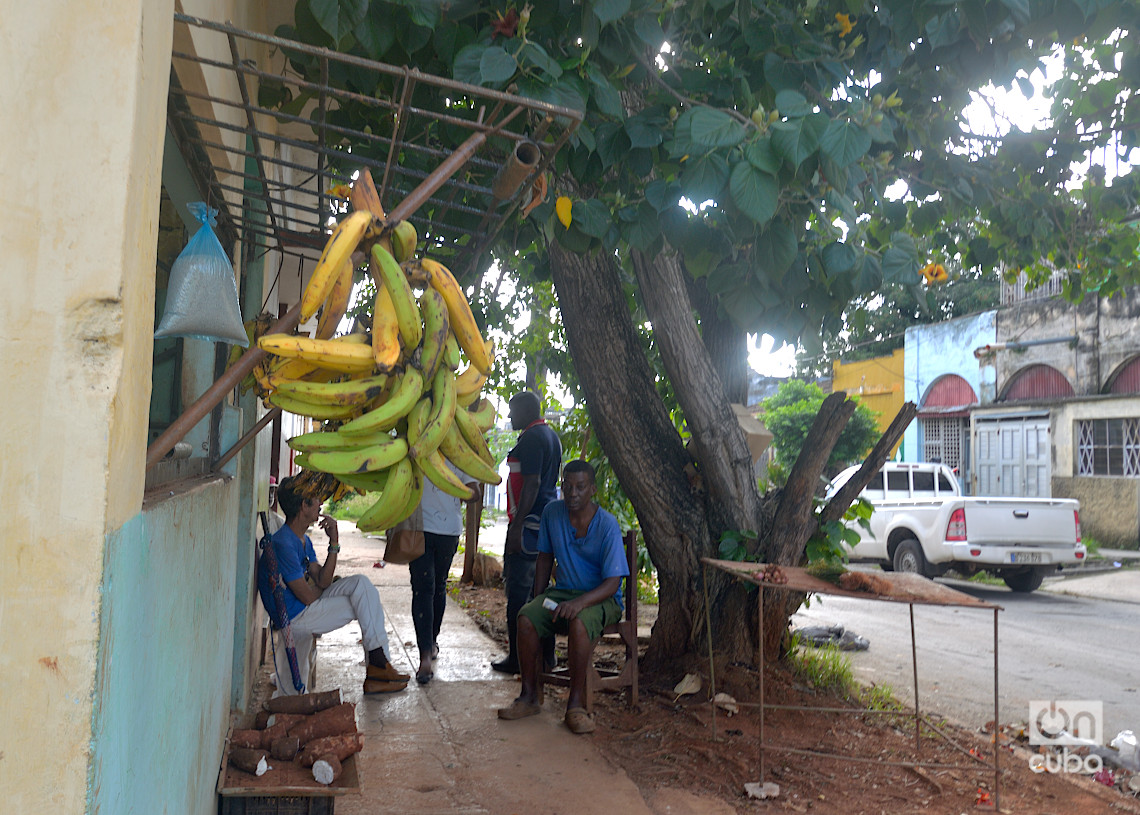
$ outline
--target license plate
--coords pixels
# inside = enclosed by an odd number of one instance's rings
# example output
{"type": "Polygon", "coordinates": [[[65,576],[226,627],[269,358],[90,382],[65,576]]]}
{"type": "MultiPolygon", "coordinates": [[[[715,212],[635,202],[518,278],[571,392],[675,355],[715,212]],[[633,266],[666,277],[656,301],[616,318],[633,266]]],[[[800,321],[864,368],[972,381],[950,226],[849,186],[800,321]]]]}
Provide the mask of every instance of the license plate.
{"type": "Polygon", "coordinates": [[[1042,563],[1042,555],[1038,552],[1015,552],[1010,555],[1011,559],[1011,563],[1042,563]]]}

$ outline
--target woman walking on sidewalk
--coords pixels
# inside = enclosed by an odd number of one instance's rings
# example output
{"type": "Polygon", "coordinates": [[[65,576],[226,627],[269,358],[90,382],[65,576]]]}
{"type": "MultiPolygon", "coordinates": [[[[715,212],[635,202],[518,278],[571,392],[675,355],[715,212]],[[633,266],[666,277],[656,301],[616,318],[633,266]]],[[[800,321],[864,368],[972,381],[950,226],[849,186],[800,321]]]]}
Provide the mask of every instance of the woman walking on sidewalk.
{"type": "MultiPolygon", "coordinates": [[[[425,481],[420,507],[422,514],[424,537],[424,553],[409,564],[410,579],[412,591],[412,615],[420,658],[415,680],[421,684],[427,684],[434,676],[432,663],[439,653],[437,641],[446,604],[446,587],[448,574],[458,546],[458,538],[463,525],[460,499],[442,492],[429,481],[425,481]]],[[[481,503],[482,493],[480,485],[472,478],[447,462],[449,466],[472,491],[471,501],[481,503]]]]}

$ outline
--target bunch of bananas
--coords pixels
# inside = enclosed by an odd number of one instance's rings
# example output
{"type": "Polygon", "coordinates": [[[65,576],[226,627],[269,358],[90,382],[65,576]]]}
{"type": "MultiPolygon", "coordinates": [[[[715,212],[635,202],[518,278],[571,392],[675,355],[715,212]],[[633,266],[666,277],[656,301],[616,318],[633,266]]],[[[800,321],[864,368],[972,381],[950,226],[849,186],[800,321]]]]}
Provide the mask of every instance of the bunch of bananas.
{"type": "Polygon", "coordinates": [[[373,195],[352,200],[357,208],[337,225],[324,249],[300,302],[302,323],[320,311],[315,337],[275,334],[259,336],[258,345],[269,355],[254,373],[258,389],[268,404],[325,422],[323,429],[290,439],[299,466],[331,477],[344,486],[380,495],[357,523],[363,531],[387,529],[410,515],[421,501],[425,477],[446,493],[465,499],[472,493],[447,465],[445,458],[467,474],[485,483],[501,483],[484,435],[495,422],[494,408],[480,393],[493,363],[493,344],[483,341],[466,297],[448,268],[435,261],[413,256],[418,237],[412,224],[404,220],[389,226],[373,195]],[[353,254],[363,250],[377,288],[369,334],[334,335],[347,308],[354,270],[353,254]]]}

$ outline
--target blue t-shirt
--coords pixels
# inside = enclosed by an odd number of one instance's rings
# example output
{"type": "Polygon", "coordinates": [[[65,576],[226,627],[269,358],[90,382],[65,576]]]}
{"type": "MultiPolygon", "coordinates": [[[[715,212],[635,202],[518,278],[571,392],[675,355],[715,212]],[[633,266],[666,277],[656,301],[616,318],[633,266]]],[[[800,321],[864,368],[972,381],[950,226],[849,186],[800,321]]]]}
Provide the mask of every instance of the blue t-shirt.
{"type": "MultiPolygon", "coordinates": [[[[538,551],[553,554],[556,564],[555,578],[558,588],[579,591],[591,591],[609,577],[627,577],[629,572],[619,524],[613,515],[599,507],[596,511],[583,538],[577,538],[564,501],[558,499],[548,504],[542,515],[538,543],[538,551]]],[[[620,584],[614,598],[620,606],[623,602],[620,584]]]]}
{"type": "MultiPolygon", "coordinates": [[[[286,610],[290,621],[306,608],[305,604],[297,598],[287,584],[290,581],[305,577],[308,563],[316,562],[316,555],[310,538],[306,535],[303,542],[289,526],[283,525],[271,538],[280,574],[285,584],[283,586],[286,610]]],[[[263,603],[271,618],[275,617],[276,611],[265,562],[264,554],[261,555],[258,570],[258,589],[263,603]]]]}

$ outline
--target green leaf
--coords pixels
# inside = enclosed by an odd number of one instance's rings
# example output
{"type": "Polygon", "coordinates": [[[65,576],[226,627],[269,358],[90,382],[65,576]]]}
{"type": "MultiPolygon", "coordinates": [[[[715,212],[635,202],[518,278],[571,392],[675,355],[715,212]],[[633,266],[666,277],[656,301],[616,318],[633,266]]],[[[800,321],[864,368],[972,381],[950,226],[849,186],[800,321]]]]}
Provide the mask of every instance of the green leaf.
{"type": "Polygon", "coordinates": [[[482,82],[481,62],[484,52],[488,50],[488,46],[484,43],[474,43],[461,49],[456,56],[452,69],[454,80],[478,86],[482,82]]]}
{"type": "Polygon", "coordinates": [[[781,115],[790,118],[802,118],[812,113],[812,109],[803,95],[796,90],[781,90],[776,94],[775,101],[776,108],[781,115]]]}
{"type": "Polygon", "coordinates": [[[820,139],[820,150],[841,167],[845,167],[857,161],[865,155],[871,146],[871,136],[857,125],[850,121],[832,120],[828,124],[826,129],[820,139]]]}
{"type": "Polygon", "coordinates": [[[758,263],[757,271],[761,279],[780,280],[796,258],[798,250],[798,243],[792,228],[782,221],[770,222],[767,229],[761,234],[756,244],[758,263]]]}
{"type": "Polygon", "coordinates": [[[369,7],[369,11],[361,22],[354,30],[354,36],[372,59],[379,61],[384,57],[395,42],[396,33],[387,16],[387,11],[383,10],[379,3],[369,7]]]}
{"type": "Polygon", "coordinates": [[[854,268],[856,260],[856,253],[850,246],[841,242],[834,242],[825,246],[821,254],[824,266],[825,273],[828,278],[834,278],[848,273],[854,268]]]}
{"type": "Polygon", "coordinates": [[[819,146],[820,138],[830,120],[825,114],[815,114],[788,122],[778,122],[773,125],[772,134],[772,146],[775,152],[789,162],[793,167],[798,168],[819,146]]]}
{"type": "Polygon", "coordinates": [[[627,119],[624,126],[632,147],[644,147],[651,148],[661,144],[664,140],[667,120],[656,108],[649,108],[627,119]]]}
{"type": "Polygon", "coordinates": [[[599,111],[603,114],[621,120],[625,115],[625,110],[619,94],[601,70],[592,64],[586,64],[587,75],[592,87],[591,95],[599,111]]]}
{"type": "Polygon", "coordinates": [[[657,213],[677,207],[681,196],[680,188],[674,183],[668,182],[662,179],[655,179],[646,186],[645,191],[646,200],[657,213]]]}
{"type": "Polygon", "coordinates": [[[927,38],[932,49],[952,45],[957,39],[962,26],[960,17],[956,10],[950,10],[929,20],[925,27],[927,38]]]}
{"type": "Polygon", "coordinates": [[[401,0],[401,5],[408,9],[410,18],[416,25],[434,30],[439,26],[441,15],[441,3],[437,0],[401,0]]]}
{"type": "Polygon", "coordinates": [[[490,46],[482,54],[479,65],[481,80],[480,84],[499,84],[504,83],[514,75],[518,67],[515,57],[507,52],[500,46],[490,46]]]}
{"type": "Polygon", "coordinates": [[[877,259],[870,255],[864,255],[862,262],[855,274],[852,283],[855,295],[864,294],[878,290],[882,286],[883,280],[882,272],[877,259]]]}
{"type": "Polygon", "coordinates": [[[1019,23],[1026,23],[1030,18],[1031,11],[1028,0],[1001,0],[1001,3],[1008,9],[1015,20],[1019,23]]]}
{"type": "Polygon", "coordinates": [[[604,166],[608,168],[618,162],[631,148],[630,141],[622,126],[614,122],[603,122],[596,128],[597,153],[604,166]]]}
{"type": "Polygon", "coordinates": [[[692,111],[690,130],[691,137],[695,145],[711,149],[723,147],[732,147],[740,143],[744,138],[745,130],[743,125],[724,111],[703,107],[699,107],[692,111]]]}
{"type": "Polygon", "coordinates": [[[594,4],[594,14],[600,23],[603,25],[610,23],[620,18],[629,11],[631,0],[597,0],[594,4]]]}
{"type": "Polygon", "coordinates": [[[553,79],[558,79],[564,72],[558,62],[551,58],[541,45],[527,40],[523,45],[519,56],[524,62],[528,62],[543,71],[553,79]]]}
{"type": "Polygon", "coordinates": [[[368,0],[309,0],[309,7],[318,25],[338,44],[364,20],[368,10],[368,0]]]}
{"type": "Polygon", "coordinates": [[[774,177],[757,169],[746,161],[739,161],[733,169],[730,180],[730,192],[734,201],[741,211],[759,225],[763,225],[770,221],[776,210],[778,199],[778,186],[774,177]]]}
{"type": "Polygon", "coordinates": [[[600,238],[605,234],[612,220],[610,212],[602,202],[596,199],[588,199],[584,201],[574,201],[572,209],[572,223],[577,225],[582,232],[591,237],[600,238]]]}
{"type": "Polygon", "coordinates": [[[653,49],[653,53],[657,53],[665,42],[666,36],[656,16],[652,12],[639,15],[634,22],[634,30],[639,39],[653,49]]]}
{"type": "Polygon", "coordinates": [[[916,253],[911,252],[899,246],[892,246],[884,254],[882,264],[882,272],[885,283],[914,283],[919,272],[919,265],[916,253]]]}
{"type": "Polygon", "coordinates": [[[622,232],[628,244],[633,248],[642,252],[647,252],[652,245],[661,235],[660,223],[657,211],[646,202],[642,202],[638,208],[636,220],[628,224],[623,224],[622,232]]]}
{"type": "Polygon", "coordinates": [[[729,177],[729,168],[726,160],[718,154],[712,154],[689,162],[681,178],[682,193],[698,206],[708,200],[718,198],[729,177]]]}
{"type": "Polygon", "coordinates": [[[773,152],[770,136],[764,135],[744,147],[745,158],[757,169],[775,176],[778,172],[781,162],[780,157],[773,152]]]}

